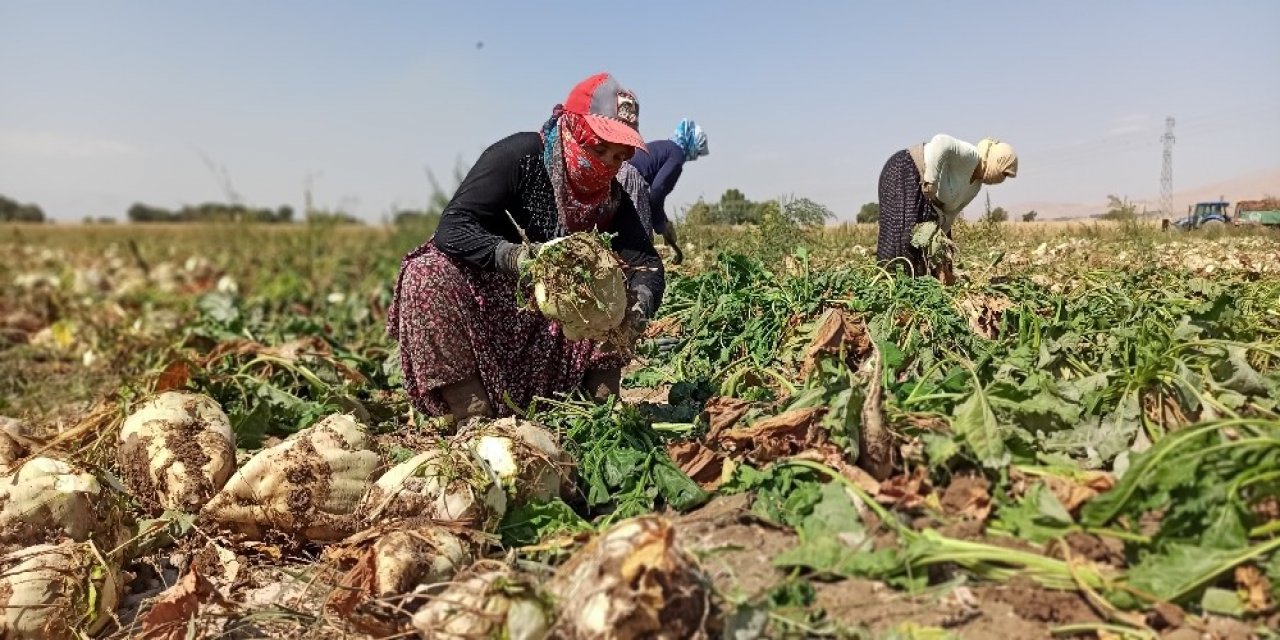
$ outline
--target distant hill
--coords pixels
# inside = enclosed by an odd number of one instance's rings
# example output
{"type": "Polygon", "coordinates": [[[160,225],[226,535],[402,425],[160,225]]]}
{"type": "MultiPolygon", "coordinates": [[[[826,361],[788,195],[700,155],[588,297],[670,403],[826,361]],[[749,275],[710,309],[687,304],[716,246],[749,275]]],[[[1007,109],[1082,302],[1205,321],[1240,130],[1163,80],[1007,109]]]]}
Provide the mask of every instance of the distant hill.
{"type": "MultiPolygon", "coordinates": [[[[1184,213],[1189,205],[1203,201],[1223,199],[1233,203],[1240,200],[1259,199],[1266,195],[1280,196],[1280,168],[1275,168],[1226,181],[1208,184],[1174,192],[1174,212],[1184,213]]],[[[1106,212],[1106,194],[1102,194],[1096,202],[1072,203],[1038,202],[1021,202],[1005,206],[1007,210],[1015,212],[1034,210],[1040,213],[1039,219],[1085,218],[1106,212]]],[[[1134,200],[1140,212],[1144,207],[1150,212],[1159,211],[1159,200],[1158,195],[1134,200]]]]}

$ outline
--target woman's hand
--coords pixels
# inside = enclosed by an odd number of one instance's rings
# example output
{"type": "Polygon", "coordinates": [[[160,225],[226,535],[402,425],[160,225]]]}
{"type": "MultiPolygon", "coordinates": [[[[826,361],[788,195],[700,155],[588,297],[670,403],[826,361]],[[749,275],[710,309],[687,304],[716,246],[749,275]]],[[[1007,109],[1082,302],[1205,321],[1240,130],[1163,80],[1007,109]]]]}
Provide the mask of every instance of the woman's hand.
{"type": "Polygon", "coordinates": [[[937,198],[937,187],[936,183],[926,182],[921,182],[921,189],[926,201],[941,213],[944,209],[943,203],[937,198]]]}
{"type": "Polygon", "coordinates": [[[643,335],[648,325],[649,321],[645,313],[642,303],[638,301],[631,306],[626,315],[625,324],[629,333],[637,338],[643,335]]]}
{"type": "Polygon", "coordinates": [[[522,268],[536,257],[541,247],[539,243],[530,243],[516,244],[503,241],[495,250],[495,261],[498,270],[515,275],[519,275],[522,268]]]}
{"type": "Polygon", "coordinates": [[[678,243],[678,239],[673,224],[669,222],[667,226],[661,235],[665,243],[673,250],[674,254],[672,261],[672,265],[680,265],[684,259],[683,253],[678,243]]]}

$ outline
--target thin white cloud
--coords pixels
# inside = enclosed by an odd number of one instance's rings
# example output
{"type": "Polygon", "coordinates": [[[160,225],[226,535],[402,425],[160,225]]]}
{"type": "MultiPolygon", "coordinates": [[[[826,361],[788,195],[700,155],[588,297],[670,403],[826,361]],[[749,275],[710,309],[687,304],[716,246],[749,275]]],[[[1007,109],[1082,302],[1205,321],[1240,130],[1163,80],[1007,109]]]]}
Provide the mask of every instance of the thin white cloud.
{"type": "Polygon", "coordinates": [[[82,137],[51,132],[37,131],[8,130],[0,132],[0,155],[35,157],[59,159],[95,159],[128,157],[141,155],[141,149],[127,142],[102,138],[82,137]]]}

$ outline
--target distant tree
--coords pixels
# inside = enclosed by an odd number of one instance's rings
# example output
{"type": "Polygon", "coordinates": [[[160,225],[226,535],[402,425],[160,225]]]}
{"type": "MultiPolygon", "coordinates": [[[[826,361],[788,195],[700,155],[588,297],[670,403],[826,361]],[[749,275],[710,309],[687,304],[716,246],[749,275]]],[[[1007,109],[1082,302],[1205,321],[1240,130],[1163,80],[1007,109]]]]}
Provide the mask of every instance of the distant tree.
{"type": "Polygon", "coordinates": [[[1134,203],[1129,202],[1127,198],[1122,198],[1108,194],[1108,211],[1100,216],[1101,219],[1123,221],[1131,221],[1137,219],[1137,207],[1134,203]]]}
{"type": "Polygon", "coordinates": [[[712,205],[707,204],[703,199],[699,198],[699,200],[689,207],[684,215],[684,219],[687,224],[696,225],[704,225],[715,224],[718,222],[715,218],[715,210],[712,205]]]}
{"type": "Polygon", "coordinates": [[[166,209],[156,207],[152,207],[142,203],[135,203],[129,207],[126,213],[126,217],[130,222],[139,223],[164,222],[176,222],[177,220],[173,213],[166,209]]]}
{"type": "Polygon", "coordinates": [[[754,219],[750,221],[757,224],[774,224],[780,222],[785,222],[786,219],[784,215],[779,201],[775,200],[769,200],[756,204],[753,208],[752,215],[754,219]]]}
{"type": "Polygon", "coordinates": [[[717,222],[732,225],[755,223],[759,223],[761,218],[761,212],[758,205],[748,200],[742,192],[734,187],[728,190],[721,196],[718,206],[717,222]]]}
{"type": "Polygon", "coordinates": [[[760,224],[779,221],[798,226],[819,226],[835,216],[829,208],[808,198],[785,197],[758,202],[750,201],[740,190],[731,188],[725,191],[717,203],[708,203],[701,199],[686,209],[683,216],[684,223],[695,225],[725,225],[760,224]]]}
{"type": "Polygon", "coordinates": [[[740,190],[731,188],[725,191],[715,204],[707,203],[701,199],[689,208],[685,215],[685,221],[690,224],[709,225],[732,225],[754,223],[759,223],[762,215],[761,203],[756,203],[748,200],[740,190]]]}
{"type": "Polygon", "coordinates": [[[1002,223],[1008,221],[1008,213],[1003,207],[996,207],[989,210],[984,217],[984,221],[992,223],[1002,223]]]}
{"type": "Polygon", "coordinates": [[[39,206],[34,204],[23,204],[4,196],[0,196],[0,222],[45,223],[45,214],[39,206]]]}
{"type": "Polygon", "coordinates": [[[870,202],[862,205],[856,217],[856,222],[861,223],[878,223],[880,212],[880,206],[878,202],[870,202]]]}
{"type": "Polygon", "coordinates": [[[1038,211],[1032,210],[1027,212],[1022,215],[1022,222],[1032,222],[1036,220],[1038,215],[1038,211]]]}
{"type": "Polygon", "coordinates": [[[343,211],[313,210],[307,218],[307,224],[330,225],[363,225],[364,221],[343,211]]]}
{"type": "Polygon", "coordinates": [[[292,222],[293,210],[289,205],[282,205],[276,209],[248,207],[240,204],[206,203],[195,205],[185,205],[177,211],[147,205],[143,203],[133,203],[126,212],[126,218],[132,223],[199,223],[222,222],[287,223],[292,222]]]}
{"type": "Polygon", "coordinates": [[[783,204],[782,213],[788,222],[805,227],[823,226],[827,220],[835,217],[834,213],[826,206],[806,198],[790,199],[783,204]]]}

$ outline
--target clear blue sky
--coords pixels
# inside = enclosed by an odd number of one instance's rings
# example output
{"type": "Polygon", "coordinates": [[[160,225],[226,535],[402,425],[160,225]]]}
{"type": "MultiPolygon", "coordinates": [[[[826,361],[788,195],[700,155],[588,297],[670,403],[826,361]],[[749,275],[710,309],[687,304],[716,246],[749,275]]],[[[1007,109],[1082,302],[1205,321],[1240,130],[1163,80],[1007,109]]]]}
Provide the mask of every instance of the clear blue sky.
{"type": "Polygon", "coordinates": [[[222,190],[201,155],[226,168],[236,190],[252,205],[300,204],[308,174],[319,205],[344,206],[372,220],[399,206],[422,206],[429,193],[424,166],[447,177],[457,157],[472,161],[488,144],[514,131],[535,130],[577,80],[608,69],[640,95],[642,131],[648,139],[665,138],[681,116],[695,117],[709,133],[711,155],[688,167],[672,199],[682,205],[736,186],[756,199],[791,193],[812,197],[848,216],[874,197],[879,170],[890,153],[942,131],[972,141],[989,134],[1010,141],[1022,155],[1019,178],[991,190],[993,204],[1100,201],[1108,192],[1147,198],[1158,193],[1161,131],[1166,114],[1178,117],[1175,175],[1180,189],[1280,167],[1280,3],[1274,0],[1013,2],[734,2],[402,1],[0,2],[0,194],[41,204],[55,218],[119,215],[134,201],[169,206],[222,198],[222,190]]]}

